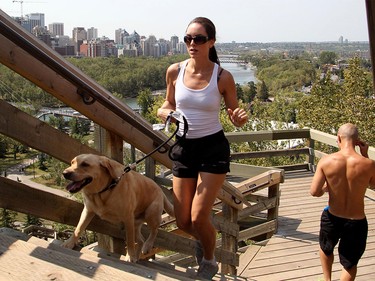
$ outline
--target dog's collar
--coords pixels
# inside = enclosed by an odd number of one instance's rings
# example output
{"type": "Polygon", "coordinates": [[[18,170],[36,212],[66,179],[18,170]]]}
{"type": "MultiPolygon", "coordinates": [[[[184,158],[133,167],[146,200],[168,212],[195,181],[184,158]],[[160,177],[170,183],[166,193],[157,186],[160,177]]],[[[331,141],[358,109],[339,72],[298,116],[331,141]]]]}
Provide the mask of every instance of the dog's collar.
{"type": "Polygon", "coordinates": [[[104,192],[112,189],[117,186],[118,182],[120,181],[121,177],[119,177],[117,178],[112,180],[110,184],[105,187],[104,189],[99,192],[99,194],[103,193],[104,192]]]}

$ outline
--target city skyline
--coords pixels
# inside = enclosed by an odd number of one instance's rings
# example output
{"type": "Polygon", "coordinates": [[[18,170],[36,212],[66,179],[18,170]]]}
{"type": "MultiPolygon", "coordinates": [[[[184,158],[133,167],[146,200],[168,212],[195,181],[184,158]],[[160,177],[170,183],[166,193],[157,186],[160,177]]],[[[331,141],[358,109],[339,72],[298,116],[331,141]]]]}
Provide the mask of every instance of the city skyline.
{"type": "Polygon", "coordinates": [[[152,35],[159,39],[163,38],[168,40],[175,35],[182,38],[189,21],[197,16],[205,16],[209,18],[215,23],[217,30],[217,42],[221,43],[232,42],[311,42],[338,41],[341,36],[350,41],[368,41],[368,33],[366,16],[365,1],[353,0],[318,0],[314,1],[306,0],[232,0],[229,6],[227,1],[221,0],[212,1],[206,0],[176,3],[176,1],[166,0],[161,1],[145,0],[141,2],[113,0],[107,5],[101,6],[99,1],[76,1],[68,0],[64,2],[49,0],[41,2],[3,0],[0,9],[9,15],[15,17],[21,15],[21,6],[23,15],[34,13],[45,13],[45,26],[57,22],[64,23],[64,34],[71,38],[73,27],[83,27],[87,30],[92,27],[97,28],[99,37],[105,36],[111,39],[115,39],[115,29],[124,29],[130,33],[136,32],[145,37],[152,35]]]}

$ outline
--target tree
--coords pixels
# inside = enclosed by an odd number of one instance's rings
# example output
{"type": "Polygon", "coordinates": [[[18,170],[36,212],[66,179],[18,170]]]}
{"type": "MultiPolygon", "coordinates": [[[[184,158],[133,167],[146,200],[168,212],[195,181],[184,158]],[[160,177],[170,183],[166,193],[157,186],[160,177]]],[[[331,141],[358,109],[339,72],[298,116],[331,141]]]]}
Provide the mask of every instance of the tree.
{"type": "Polygon", "coordinates": [[[153,105],[154,101],[152,97],[152,93],[150,89],[148,87],[147,89],[140,91],[137,97],[137,102],[141,109],[141,114],[144,116],[148,114],[153,105]]]}
{"type": "Polygon", "coordinates": [[[337,59],[337,54],[335,52],[329,51],[322,51],[319,56],[319,61],[321,65],[328,64],[335,64],[337,59]]]}
{"type": "Polygon", "coordinates": [[[244,101],[244,91],[240,84],[236,83],[235,86],[236,86],[237,98],[240,100],[244,101]]]}
{"type": "Polygon", "coordinates": [[[24,226],[25,227],[32,225],[38,226],[42,226],[43,224],[41,219],[32,215],[28,214],[26,216],[26,220],[24,226]]]}
{"type": "Polygon", "coordinates": [[[310,95],[307,95],[302,98],[297,115],[297,121],[300,125],[316,129],[331,134],[336,134],[339,127],[343,124],[348,122],[356,124],[364,140],[368,142],[371,147],[375,144],[375,130],[373,124],[375,117],[375,103],[371,93],[371,81],[369,73],[362,67],[358,58],[354,58],[349,61],[349,66],[344,72],[344,80],[343,84],[333,82],[329,72],[319,81],[313,85],[310,95]]]}
{"type": "Polygon", "coordinates": [[[4,208],[0,208],[0,227],[13,228],[15,227],[15,220],[17,213],[13,211],[4,208]]]}
{"type": "Polygon", "coordinates": [[[245,102],[249,103],[253,101],[255,97],[257,92],[256,85],[254,81],[250,81],[249,83],[248,81],[248,85],[249,89],[246,96],[245,101],[245,102]]]}
{"type": "Polygon", "coordinates": [[[332,81],[330,73],[328,73],[323,78],[313,85],[311,92],[302,98],[298,107],[297,120],[298,124],[302,127],[308,127],[328,133],[335,133],[340,117],[341,113],[338,107],[340,102],[342,102],[340,95],[340,85],[332,81]]]}
{"type": "Polygon", "coordinates": [[[262,101],[267,101],[269,97],[269,94],[268,89],[264,81],[262,81],[259,85],[257,89],[257,98],[262,101]]]}

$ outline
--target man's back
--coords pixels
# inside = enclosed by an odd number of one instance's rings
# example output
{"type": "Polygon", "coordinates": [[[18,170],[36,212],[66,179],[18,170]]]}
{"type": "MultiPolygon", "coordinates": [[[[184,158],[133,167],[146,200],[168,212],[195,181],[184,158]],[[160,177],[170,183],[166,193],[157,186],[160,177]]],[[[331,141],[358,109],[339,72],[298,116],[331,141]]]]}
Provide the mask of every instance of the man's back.
{"type": "Polygon", "coordinates": [[[353,124],[347,123],[340,127],[337,137],[337,142],[340,150],[337,152],[322,158],[319,162],[311,185],[310,192],[313,196],[322,196],[325,192],[329,192],[329,212],[336,216],[351,219],[362,219],[365,217],[364,208],[364,198],[366,190],[369,186],[375,186],[375,161],[368,158],[368,144],[362,141],[358,137],[358,133],[357,129],[353,124]],[[362,155],[358,154],[354,149],[358,146],[362,155]]]}
{"type": "Polygon", "coordinates": [[[373,161],[366,158],[358,154],[354,151],[344,151],[343,150],[330,155],[321,160],[322,162],[321,168],[325,176],[329,195],[329,200],[330,212],[334,215],[341,217],[353,219],[361,219],[365,217],[364,208],[364,197],[366,190],[369,185],[374,172],[373,161]],[[369,171],[373,171],[372,175],[369,171]]]}

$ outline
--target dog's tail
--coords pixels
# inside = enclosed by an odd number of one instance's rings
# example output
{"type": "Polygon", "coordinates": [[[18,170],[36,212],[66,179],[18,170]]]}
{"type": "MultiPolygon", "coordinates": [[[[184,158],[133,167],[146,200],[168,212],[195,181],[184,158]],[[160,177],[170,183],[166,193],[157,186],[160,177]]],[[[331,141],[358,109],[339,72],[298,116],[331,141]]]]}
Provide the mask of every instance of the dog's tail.
{"type": "Polygon", "coordinates": [[[165,194],[163,194],[163,197],[164,209],[170,216],[175,217],[174,208],[172,203],[170,202],[165,194]]]}

